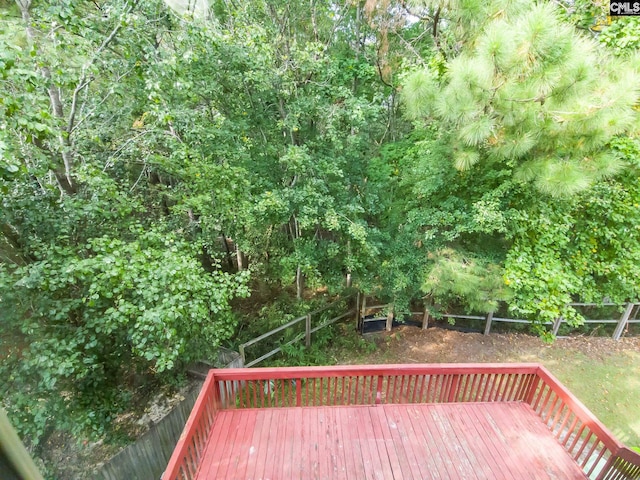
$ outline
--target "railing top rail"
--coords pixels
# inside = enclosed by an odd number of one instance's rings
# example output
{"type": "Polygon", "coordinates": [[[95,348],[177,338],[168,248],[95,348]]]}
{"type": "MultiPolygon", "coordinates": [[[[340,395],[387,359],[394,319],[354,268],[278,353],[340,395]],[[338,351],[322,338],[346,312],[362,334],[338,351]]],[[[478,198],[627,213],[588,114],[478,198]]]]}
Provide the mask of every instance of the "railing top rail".
{"type": "Polygon", "coordinates": [[[498,364],[494,363],[478,363],[476,364],[403,364],[359,365],[320,366],[312,367],[286,367],[239,369],[217,369],[211,371],[216,380],[258,380],[308,378],[377,375],[421,375],[490,373],[499,374],[536,374],[540,368],[540,364],[532,363],[498,364]]]}
{"type": "Polygon", "coordinates": [[[213,390],[214,382],[214,375],[213,370],[210,370],[204,383],[181,435],[170,459],[167,467],[161,478],[164,480],[173,480],[179,477],[180,470],[189,449],[196,430],[198,426],[198,422],[206,407],[206,403],[209,395],[213,390]]]}
{"type": "Polygon", "coordinates": [[[617,453],[617,457],[623,460],[634,464],[635,465],[640,465],[640,453],[632,450],[625,446],[621,448],[617,453]]]}
{"type": "Polygon", "coordinates": [[[605,425],[601,423],[593,413],[575,396],[548,370],[543,366],[539,366],[538,375],[542,381],[548,385],[561,399],[567,406],[603,443],[614,454],[621,448],[625,446],[617,440],[613,434],[605,425]]]}

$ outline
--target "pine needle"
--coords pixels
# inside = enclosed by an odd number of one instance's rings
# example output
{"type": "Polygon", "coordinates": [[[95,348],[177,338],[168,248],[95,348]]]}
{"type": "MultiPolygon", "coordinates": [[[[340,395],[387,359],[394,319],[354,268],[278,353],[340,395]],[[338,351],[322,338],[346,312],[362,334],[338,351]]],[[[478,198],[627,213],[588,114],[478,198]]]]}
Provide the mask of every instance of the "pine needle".
{"type": "Polygon", "coordinates": [[[477,151],[473,150],[462,150],[454,153],[454,165],[457,170],[462,171],[466,171],[468,170],[479,161],[479,155],[477,151]]]}

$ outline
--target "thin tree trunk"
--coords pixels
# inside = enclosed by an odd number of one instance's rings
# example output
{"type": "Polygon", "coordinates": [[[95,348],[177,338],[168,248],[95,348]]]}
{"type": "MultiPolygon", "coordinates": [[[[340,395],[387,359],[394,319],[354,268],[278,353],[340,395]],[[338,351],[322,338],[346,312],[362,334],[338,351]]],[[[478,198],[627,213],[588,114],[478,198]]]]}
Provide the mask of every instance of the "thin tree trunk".
{"type": "Polygon", "coordinates": [[[2,238],[4,238],[5,243],[10,250],[7,253],[10,257],[15,259],[19,258],[23,264],[27,261],[33,261],[34,259],[24,252],[23,244],[16,228],[12,225],[3,221],[0,225],[0,234],[2,238]]]}
{"type": "MultiPolygon", "coordinates": [[[[68,194],[76,194],[76,186],[73,179],[74,158],[71,139],[71,135],[74,129],[79,95],[94,79],[87,75],[87,71],[99,55],[113,40],[121,28],[123,24],[119,20],[110,33],[82,67],[81,77],[77,84],[72,96],[69,118],[65,117],[60,90],[52,81],[51,72],[45,64],[39,68],[40,75],[48,82],[48,93],[52,110],[55,117],[62,121],[61,123],[66,126],[60,128],[58,138],[62,160],[62,164],[53,171],[61,190],[68,194]]],[[[25,27],[28,40],[37,51],[37,40],[29,10],[33,0],[15,0],[20,11],[25,27]]],[[[134,0],[127,8],[128,13],[136,6],[138,0],[134,0]]]]}
{"type": "Polygon", "coordinates": [[[298,300],[302,300],[304,288],[304,275],[302,272],[301,265],[297,265],[296,276],[296,297],[298,300]]]}
{"type": "Polygon", "coordinates": [[[239,271],[243,271],[246,267],[246,257],[244,253],[240,250],[237,244],[236,245],[236,250],[237,270],[239,271]]]}
{"type": "MultiPolygon", "coordinates": [[[[301,266],[299,262],[296,271],[296,298],[301,301],[304,288],[304,275],[301,266]]],[[[294,214],[292,217],[293,223],[293,231],[294,235],[293,237],[294,243],[296,239],[301,238],[301,230],[296,218],[294,214]]]]}
{"type": "MultiPolygon", "coordinates": [[[[360,35],[361,37],[360,27],[362,12],[359,1],[356,7],[356,17],[355,28],[356,42],[355,49],[356,57],[356,61],[360,60],[361,53],[361,49],[362,45],[360,35]]],[[[352,91],[355,96],[358,88],[358,78],[355,73],[353,77],[352,87],[352,91]]]]}
{"type": "Polygon", "coordinates": [[[232,256],[229,246],[228,239],[224,233],[225,232],[221,232],[222,237],[222,241],[224,245],[226,254],[227,262],[230,269],[233,269],[233,265],[232,256]]]}
{"type": "MultiPolygon", "coordinates": [[[[71,154],[69,137],[63,132],[59,132],[58,139],[61,147],[62,165],[54,169],[53,173],[60,186],[61,190],[68,194],[72,194],[76,191],[72,176],[73,158],[71,154]]],[[[64,120],[64,113],[59,89],[55,86],[51,80],[51,74],[49,68],[42,65],[39,69],[40,74],[48,83],[48,91],[51,107],[55,117],[64,120]]],[[[22,18],[25,24],[26,33],[29,41],[34,47],[37,47],[37,41],[34,29],[33,30],[29,9],[31,5],[31,0],[15,0],[20,10],[22,18]]]]}

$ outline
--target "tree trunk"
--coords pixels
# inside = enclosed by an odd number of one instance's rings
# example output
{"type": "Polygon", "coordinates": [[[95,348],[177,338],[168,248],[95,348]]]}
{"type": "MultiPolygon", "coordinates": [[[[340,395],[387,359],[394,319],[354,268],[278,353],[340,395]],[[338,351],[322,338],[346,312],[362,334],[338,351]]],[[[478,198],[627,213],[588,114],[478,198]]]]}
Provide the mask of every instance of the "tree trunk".
{"type": "MultiPolygon", "coordinates": [[[[77,191],[72,178],[73,158],[71,150],[71,145],[68,132],[62,126],[62,130],[58,133],[58,138],[61,150],[62,164],[55,168],[53,172],[61,190],[68,194],[73,194],[77,191]]],[[[49,68],[43,65],[39,69],[40,74],[48,83],[48,92],[51,106],[54,116],[65,123],[64,113],[59,89],[55,86],[51,80],[51,74],[49,68]]],[[[37,51],[36,36],[31,21],[29,9],[31,4],[31,0],[15,0],[20,10],[22,18],[25,24],[26,33],[29,41],[37,51]]]]}
{"type": "Polygon", "coordinates": [[[221,232],[221,236],[224,246],[228,265],[231,270],[233,269],[233,265],[232,256],[229,246],[229,241],[224,232],[221,232]]]}
{"type": "Polygon", "coordinates": [[[236,245],[236,250],[237,270],[239,271],[243,271],[247,266],[246,257],[244,253],[240,250],[237,244],[236,245]]]}
{"type": "Polygon", "coordinates": [[[26,253],[19,234],[16,228],[12,225],[3,221],[0,225],[0,236],[4,241],[6,248],[3,248],[0,243],[0,254],[2,254],[4,249],[4,256],[8,259],[17,264],[21,264],[35,260],[26,253]]]}
{"type": "Polygon", "coordinates": [[[297,266],[296,275],[296,297],[298,300],[302,300],[303,293],[304,289],[304,285],[305,281],[303,272],[300,265],[297,266]]]}

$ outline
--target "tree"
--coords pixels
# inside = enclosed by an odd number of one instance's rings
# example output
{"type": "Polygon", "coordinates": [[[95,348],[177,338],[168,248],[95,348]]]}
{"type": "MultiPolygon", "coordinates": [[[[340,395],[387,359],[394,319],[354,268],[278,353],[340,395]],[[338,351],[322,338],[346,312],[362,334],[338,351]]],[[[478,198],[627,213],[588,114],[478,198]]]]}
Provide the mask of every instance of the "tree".
{"type": "Polygon", "coordinates": [[[485,166],[504,165],[512,169],[515,180],[532,183],[542,193],[558,197],[572,194],[587,188],[599,179],[617,173],[623,167],[609,149],[603,149],[614,136],[631,128],[635,119],[633,107],[637,101],[637,91],[627,91],[629,85],[637,85],[638,77],[632,66],[609,57],[592,42],[581,36],[564,24],[553,7],[543,4],[514,12],[510,11],[488,23],[470,47],[448,63],[448,71],[441,80],[428,70],[422,70],[409,77],[404,88],[410,113],[417,117],[434,115],[450,133],[456,169],[464,170],[485,166]]]}
{"type": "Polygon", "coordinates": [[[380,81],[375,46],[364,41],[368,31],[359,6],[280,2],[214,2],[211,15],[176,15],[158,2],[31,3],[21,0],[12,10],[0,43],[7,59],[3,67],[2,98],[1,229],[0,305],[5,306],[2,373],[11,380],[2,385],[2,397],[19,427],[35,442],[53,428],[107,431],[113,415],[126,406],[141,378],[147,383],[166,381],[192,359],[205,356],[234,335],[238,323],[229,306],[234,298],[248,295],[249,277],[280,287],[294,284],[300,298],[308,285],[342,289],[346,272],[365,276],[379,250],[373,211],[375,188],[367,179],[370,158],[389,134],[388,115],[395,107],[384,103],[394,90],[380,81]],[[227,251],[235,247],[239,261],[234,268],[227,251]]]}
{"type": "Polygon", "coordinates": [[[175,149],[170,119],[159,129],[145,129],[143,112],[150,99],[145,87],[146,73],[162,46],[155,41],[176,19],[160,4],[115,2],[107,4],[31,3],[21,0],[7,14],[0,41],[3,54],[1,91],[2,107],[0,189],[2,193],[0,282],[2,377],[0,397],[20,430],[32,444],[57,427],[83,435],[109,433],[114,415],[126,407],[139,385],[167,382],[191,360],[208,356],[234,333],[237,322],[229,307],[232,298],[248,295],[246,274],[223,273],[216,259],[210,259],[207,269],[201,260],[202,242],[187,238],[182,227],[189,220],[182,210],[173,214],[171,190],[179,181],[163,164],[175,149]]]}
{"type": "Polygon", "coordinates": [[[255,273],[273,283],[295,284],[297,297],[301,298],[306,283],[310,286],[328,285],[333,289],[342,288],[345,274],[367,264],[376,251],[368,238],[369,226],[364,216],[364,175],[369,156],[376,152],[378,139],[384,137],[382,98],[390,87],[377,82],[377,72],[364,46],[355,53],[348,44],[362,42],[350,25],[353,13],[348,3],[336,13],[326,4],[294,5],[278,2],[241,2],[234,5],[214,4],[215,17],[211,21],[186,24],[183,32],[172,36],[175,50],[188,52],[177,59],[171,50],[162,52],[153,74],[153,95],[159,98],[154,112],[146,115],[147,126],[163,130],[169,117],[175,134],[173,159],[167,162],[174,176],[196,180],[179,186],[178,208],[191,210],[198,223],[199,238],[212,247],[219,237],[230,237],[255,273]]]}
{"type": "MultiPolygon", "coordinates": [[[[504,296],[498,292],[508,286],[514,295],[510,307],[540,323],[561,316],[579,323],[580,317],[565,304],[577,297],[600,300],[610,295],[607,277],[574,263],[569,268],[567,257],[586,251],[583,243],[571,243],[579,239],[590,239],[592,246],[607,244],[607,257],[611,263],[627,257],[618,248],[583,231],[584,223],[573,213],[579,198],[592,200],[613,187],[617,198],[631,199],[635,187],[619,183],[629,177],[622,173],[634,163],[633,155],[621,154],[619,134],[635,132],[639,77],[633,63],[611,57],[605,50],[567,25],[552,5],[522,3],[509,6],[477,2],[472,5],[452,5],[441,13],[457,20],[456,28],[442,34],[457,48],[448,48],[445,69],[418,67],[407,78],[403,87],[406,111],[419,123],[423,141],[412,148],[420,154],[405,158],[409,165],[404,181],[412,187],[407,192],[421,201],[409,203],[401,227],[410,232],[407,239],[431,255],[433,261],[423,260],[424,293],[437,294],[455,271],[458,275],[448,292],[474,304],[474,292],[495,291],[494,300],[504,296]],[[478,286],[479,277],[466,277],[462,270],[476,264],[501,266],[484,270],[493,273],[478,286]],[[498,290],[496,280],[501,278],[506,285],[498,290]],[[459,264],[460,257],[472,260],[459,264]]],[[[626,232],[634,217],[620,215],[609,228],[626,232]]],[[[635,289],[626,287],[618,299],[638,297],[635,289]]]]}

